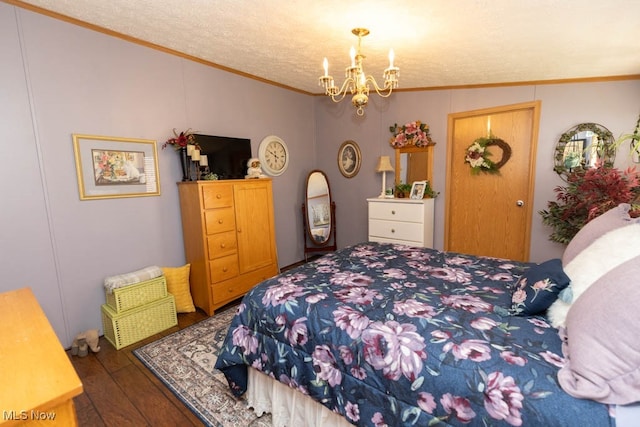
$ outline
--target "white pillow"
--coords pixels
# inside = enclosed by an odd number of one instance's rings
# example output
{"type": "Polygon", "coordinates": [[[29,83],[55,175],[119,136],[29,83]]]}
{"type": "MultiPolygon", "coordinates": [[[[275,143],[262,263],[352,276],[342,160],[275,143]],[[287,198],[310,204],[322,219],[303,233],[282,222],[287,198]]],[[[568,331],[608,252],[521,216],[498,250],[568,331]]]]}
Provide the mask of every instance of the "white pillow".
{"type": "Polygon", "coordinates": [[[569,288],[572,295],[567,300],[566,293],[553,303],[548,311],[548,317],[554,327],[564,326],[567,314],[572,305],[590,286],[609,272],[625,262],[636,259],[640,264],[640,223],[635,222],[628,225],[614,229],[597,238],[588,246],[579,253],[564,267],[564,271],[571,281],[569,288]]]}
{"type": "Polygon", "coordinates": [[[629,214],[630,208],[629,204],[623,203],[609,210],[585,224],[571,240],[564,251],[562,258],[563,267],[567,265],[581,252],[599,237],[612,230],[634,223],[640,223],[640,218],[631,218],[629,214]]]}

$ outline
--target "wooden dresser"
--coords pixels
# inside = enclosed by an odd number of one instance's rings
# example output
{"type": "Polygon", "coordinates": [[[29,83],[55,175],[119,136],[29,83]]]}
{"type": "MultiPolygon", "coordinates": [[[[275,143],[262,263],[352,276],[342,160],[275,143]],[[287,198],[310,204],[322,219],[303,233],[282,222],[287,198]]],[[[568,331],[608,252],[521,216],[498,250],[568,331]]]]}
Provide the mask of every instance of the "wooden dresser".
{"type": "Polygon", "coordinates": [[[260,179],[178,182],[186,259],[191,265],[190,285],[194,304],[210,315],[217,309],[243,295],[256,284],[278,273],[278,269],[272,196],[272,180],[260,179]]]}
{"type": "Polygon", "coordinates": [[[40,425],[55,426],[77,426],[77,419],[73,398],[83,392],[82,384],[69,359],[33,293],[29,287],[0,294],[0,382],[0,425],[5,426],[19,425],[24,426],[40,425]]]}
{"type": "Polygon", "coordinates": [[[368,240],[372,241],[404,244],[412,246],[433,248],[434,212],[434,198],[417,200],[398,198],[393,199],[371,198],[368,201],[368,240]]]}

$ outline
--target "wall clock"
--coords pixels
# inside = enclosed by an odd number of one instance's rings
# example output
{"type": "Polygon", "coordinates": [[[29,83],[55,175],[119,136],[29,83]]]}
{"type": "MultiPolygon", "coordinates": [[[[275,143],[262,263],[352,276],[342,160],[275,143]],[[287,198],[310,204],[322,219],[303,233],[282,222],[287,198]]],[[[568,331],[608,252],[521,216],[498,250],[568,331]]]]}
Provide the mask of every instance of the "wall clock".
{"type": "Polygon", "coordinates": [[[271,135],[264,138],[261,142],[259,146],[258,156],[264,171],[271,176],[279,176],[287,169],[289,161],[289,151],[285,142],[279,137],[271,135]]]}

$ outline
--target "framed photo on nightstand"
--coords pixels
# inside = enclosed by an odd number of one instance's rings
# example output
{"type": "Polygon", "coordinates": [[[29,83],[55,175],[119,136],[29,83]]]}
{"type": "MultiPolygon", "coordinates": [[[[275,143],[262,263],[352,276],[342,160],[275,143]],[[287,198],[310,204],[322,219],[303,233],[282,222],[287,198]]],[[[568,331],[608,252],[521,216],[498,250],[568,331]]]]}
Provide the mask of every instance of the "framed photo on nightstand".
{"type": "Polygon", "coordinates": [[[412,185],[412,187],[410,195],[410,199],[415,199],[419,200],[423,199],[424,194],[426,186],[426,181],[414,181],[412,185]]]}

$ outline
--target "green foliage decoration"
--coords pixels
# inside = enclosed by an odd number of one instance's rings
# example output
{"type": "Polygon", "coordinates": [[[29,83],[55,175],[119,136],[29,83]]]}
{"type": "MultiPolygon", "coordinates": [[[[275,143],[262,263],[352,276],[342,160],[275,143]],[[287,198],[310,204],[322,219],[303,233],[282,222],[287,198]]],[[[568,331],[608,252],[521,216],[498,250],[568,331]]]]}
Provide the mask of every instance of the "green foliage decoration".
{"type": "Polygon", "coordinates": [[[548,239],[564,244],[568,244],[581,228],[590,221],[621,203],[627,203],[631,204],[630,216],[635,217],[640,216],[640,173],[633,167],[621,172],[618,168],[601,166],[599,167],[577,170],[567,175],[567,186],[559,186],[554,189],[556,193],[556,201],[550,201],[546,210],[539,211],[544,224],[549,226],[554,230],[548,239]]]}

